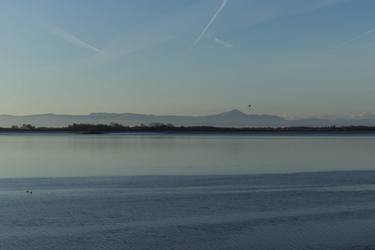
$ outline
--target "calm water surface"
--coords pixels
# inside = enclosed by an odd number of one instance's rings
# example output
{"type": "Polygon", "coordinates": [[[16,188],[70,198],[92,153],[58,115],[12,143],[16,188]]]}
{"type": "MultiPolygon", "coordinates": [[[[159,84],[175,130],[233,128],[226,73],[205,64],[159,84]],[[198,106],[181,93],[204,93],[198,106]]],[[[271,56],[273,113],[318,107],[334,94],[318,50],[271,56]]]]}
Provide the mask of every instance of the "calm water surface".
{"type": "Polygon", "coordinates": [[[99,136],[61,135],[7,135],[0,137],[0,219],[0,249],[36,249],[107,249],[162,250],[166,249],[223,250],[288,250],[301,249],[370,250],[375,248],[375,137],[284,137],[210,136],[110,135],[99,136]],[[32,189],[33,194],[25,193],[32,189]]]}
{"type": "Polygon", "coordinates": [[[0,152],[1,156],[0,177],[33,177],[86,176],[151,175],[203,175],[303,172],[350,170],[375,170],[375,137],[327,137],[319,136],[315,137],[231,136],[188,136],[144,135],[101,135],[97,136],[75,135],[1,135],[0,140],[0,152]]]}

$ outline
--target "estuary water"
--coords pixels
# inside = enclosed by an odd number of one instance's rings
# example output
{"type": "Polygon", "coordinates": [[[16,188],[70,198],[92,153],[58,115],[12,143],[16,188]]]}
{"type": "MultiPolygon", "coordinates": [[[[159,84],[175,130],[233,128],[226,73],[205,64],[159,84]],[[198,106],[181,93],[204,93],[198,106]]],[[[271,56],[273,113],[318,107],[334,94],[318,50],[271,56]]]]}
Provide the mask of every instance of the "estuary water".
{"type": "Polygon", "coordinates": [[[227,249],[375,249],[375,137],[295,136],[286,137],[260,136],[201,136],[156,135],[0,135],[0,249],[227,249]]]}
{"type": "Polygon", "coordinates": [[[0,178],[15,177],[68,177],[91,176],[178,175],[224,175],[274,173],[309,172],[355,170],[375,170],[375,137],[363,137],[347,136],[340,137],[314,136],[244,136],[206,135],[160,135],[156,134],[132,135],[39,135],[35,134],[21,135],[0,135],[0,178]]]}

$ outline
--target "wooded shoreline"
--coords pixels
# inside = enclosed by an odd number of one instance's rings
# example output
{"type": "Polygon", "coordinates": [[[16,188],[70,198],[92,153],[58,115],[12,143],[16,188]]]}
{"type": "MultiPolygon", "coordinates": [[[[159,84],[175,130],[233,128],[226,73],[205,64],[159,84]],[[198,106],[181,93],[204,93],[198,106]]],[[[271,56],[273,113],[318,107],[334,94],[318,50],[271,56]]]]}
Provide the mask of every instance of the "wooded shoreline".
{"type": "Polygon", "coordinates": [[[233,127],[196,126],[175,126],[171,124],[161,124],[157,124],[133,126],[125,126],[118,124],[112,124],[108,125],[102,124],[74,124],[64,127],[35,127],[31,125],[13,126],[10,128],[0,128],[0,133],[66,133],[89,134],[125,133],[156,133],[179,134],[238,134],[261,135],[267,134],[274,135],[318,135],[322,134],[343,135],[368,135],[375,134],[375,126],[340,126],[318,127],[239,127],[241,128],[233,127]]]}

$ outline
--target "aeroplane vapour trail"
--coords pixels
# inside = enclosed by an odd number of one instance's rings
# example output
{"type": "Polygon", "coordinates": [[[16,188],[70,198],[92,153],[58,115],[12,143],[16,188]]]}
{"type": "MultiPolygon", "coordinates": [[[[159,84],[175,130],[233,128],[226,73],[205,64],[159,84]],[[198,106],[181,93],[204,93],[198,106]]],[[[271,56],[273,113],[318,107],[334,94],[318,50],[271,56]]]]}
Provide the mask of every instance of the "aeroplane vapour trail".
{"type": "Polygon", "coordinates": [[[218,38],[215,38],[214,41],[218,44],[227,48],[232,48],[233,46],[232,44],[226,41],[222,40],[218,38]]]}
{"type": "Polygon", "coordinates": [[[97,53],[101,51],[100,50],[94,46],[84,41],[83,41],[74,35],[70,33],[65,31],[58,27],[50,27],[49,32],[59,37],[72,44],[80,47],[86,49],[90,50],[97,53]]]}
{"type": "Polygon", "coordinates": [[[226,5],[228,1],[229,0],[223,0],[223,1],[221,5],[216,12],[211,18],[207,25],[204,28],[200,34],[196,39],[193,44],[193,48],[198,44],[205,34],[210,27],[214,22],[215,20],[221,12],[222,12],[226,5]]]}
{"type": "Polygon", "coordinates": [[[336,45],[336,49],[340,48],[349,44],[353,42],[361,39],[367,36],[373,34],[371,33],[375,33],[375,29],[370,29],[372,30],[369,30],[353,38],[343,42],[337,46],[336,45]]]}

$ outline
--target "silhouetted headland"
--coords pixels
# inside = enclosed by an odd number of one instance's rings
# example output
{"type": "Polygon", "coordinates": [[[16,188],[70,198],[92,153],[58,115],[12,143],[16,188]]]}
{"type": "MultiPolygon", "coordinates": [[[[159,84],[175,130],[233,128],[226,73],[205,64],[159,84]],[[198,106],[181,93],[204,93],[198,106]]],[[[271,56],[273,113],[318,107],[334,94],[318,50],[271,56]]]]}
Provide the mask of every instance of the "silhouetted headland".
{"type": "Polygon", "coordinates": [[[64,127],[35,127],[29,124],[26,124],[22,126],[13,126],[9,128],[0,128],[0,133],[65,133],[88,134],[124,133],[155,133],[178,134],[238,134],[261,135],[331,135],[371,135],[371,134],[375,135],[375,127],[371,126],[339,126],[317,127],[243,127],[239,128],[235,127],[194,126],[175,126],[171,124],[154,123],[149,125],[127,126],[115,123],[109,125],[103,124],[74,124],[64,127]]]}

